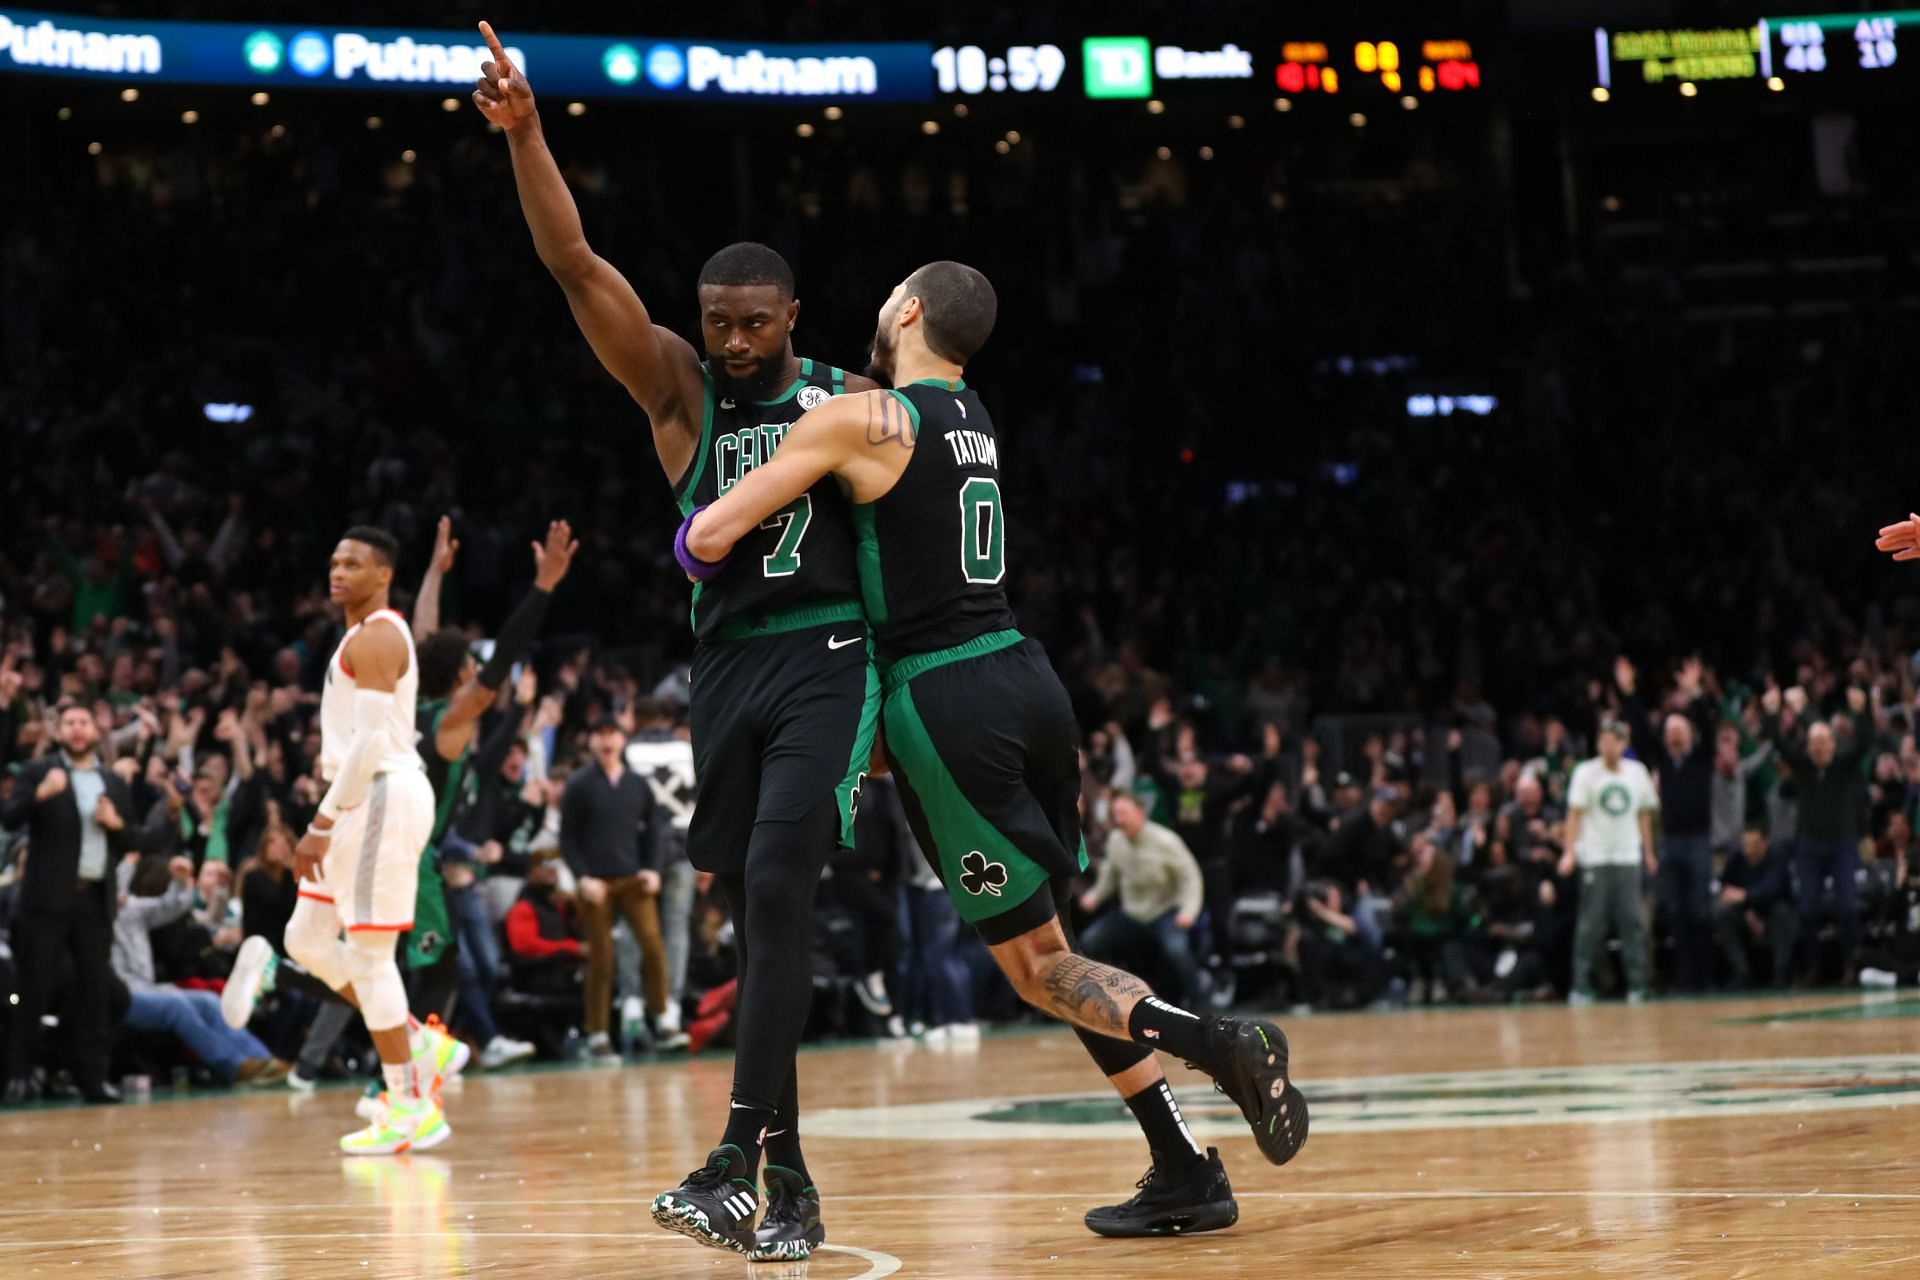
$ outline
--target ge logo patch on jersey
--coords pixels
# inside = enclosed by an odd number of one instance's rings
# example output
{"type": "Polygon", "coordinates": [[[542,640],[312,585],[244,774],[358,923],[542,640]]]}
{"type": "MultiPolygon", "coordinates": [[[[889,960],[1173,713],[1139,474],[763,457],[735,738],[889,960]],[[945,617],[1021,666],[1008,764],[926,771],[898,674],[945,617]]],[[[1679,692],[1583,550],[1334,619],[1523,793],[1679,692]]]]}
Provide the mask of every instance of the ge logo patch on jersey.
{"type": "Polygon", "coordinates": [[[803,410],[810,410],[819,406],[831,398],[830,392],[825,388],[813,385],[807,385],[800,388],[797,398],[800,406],[803,410]]]}

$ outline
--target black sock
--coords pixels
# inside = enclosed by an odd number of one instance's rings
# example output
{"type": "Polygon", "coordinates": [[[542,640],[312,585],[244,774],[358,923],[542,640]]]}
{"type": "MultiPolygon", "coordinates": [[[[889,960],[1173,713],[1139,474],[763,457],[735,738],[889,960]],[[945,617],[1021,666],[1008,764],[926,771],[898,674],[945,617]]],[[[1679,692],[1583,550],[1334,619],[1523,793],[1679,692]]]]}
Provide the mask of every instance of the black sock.
{"type": "Polygon", "coordinates": [[[762,1131],[770,1126],[776,1114],[775,1109],[743,1104],[736,1099],[733,1103],[720,1145],[733,1145],[745,1153],[746,1167],[728,1170],[730,1177],[744,1179],[750,1183],[756,1180],[762,1152],[761,1139],[762,1131]]]}
{"type": "Polygon", "coordinates": [[[1156,1166],[1171,1170],[1182,1170],[1206,1158],[1187,1127],[1168,1083],[1162,1079],[1124,1100],[1146,1135],[1156,1166]]]}
{"type": "Polygon", "coordinates": [[[781,1097],[780,1104],[767,1128],[765,1143],[765,1155],[768,1163],[786,1168],[799,1176],[803,1186],[813,1185],[801,1151],[798,1121],[797,1081],[791,1074],[781,1097]]]}
{"type": "Polygon", "coordinates": [[[1207,1068],[1206,1034],[1207,1020],[1153,996],[1146,996],[1137,1002],[1129,1018],[1128,1033],[1133,1041],[1168,1053],[1184,1061],[1207,1068]]]}

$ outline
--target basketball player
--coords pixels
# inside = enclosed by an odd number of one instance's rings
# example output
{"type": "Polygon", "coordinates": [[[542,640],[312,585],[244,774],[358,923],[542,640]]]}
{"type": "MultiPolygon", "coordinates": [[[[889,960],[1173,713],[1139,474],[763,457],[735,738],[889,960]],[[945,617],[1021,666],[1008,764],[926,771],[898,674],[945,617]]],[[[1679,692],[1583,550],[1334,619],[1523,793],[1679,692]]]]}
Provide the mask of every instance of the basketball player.
{"type": "Polygon", "coordinates": [[[413,924],[417,860],[433,826],[433,796],[414,742],[419,671],[411,631],[388,602],[398,543],[382,528],[358,527],[348,530],[333,552],[329,577],[330,598],[344,609],[347,632],[329,662],[321,702],[321,767],[330,784],[316,816],[294,851],[300,899],[284,933],[288,956],[360,1009],[382,1064],[386,1104],[365,1128],[341,1138],[341,1151],[350,1155],[393,1154],[439,1146],[451,1133],[430,1080],[415,1068],[415,1055],[433,1052],[410,1017],[395,953],[395,938],[413,924]]]}
{"type": "MultiPolygon", "coordinates": [[[[687,835],[692,866],[712,873],[733,917],[742,961],[733,1099],[718,1150],[731,1153],[726,1178],[738,1186],[718,1220],[663,1215],[665,1224],[706,1243],[772,1259],[803,1260],[824,1238],[817,1199],[798,1142],[795,1055],[811,1002],[811,916],[817,883],[835,843],[851,844],[853,815],[879,716],[879,688],[853,562],[854,541],[845,502],[832,482],[821,482],[745,534],[733,572],[715,575],[693,592],[692,621],[698,644],[692,670],[690,719],[700,792],[687,835]],[[762,1134],[767,1161],[767,1216],[755,1235],[762,1134]]],[[[626,279],[587,245],[573,200],[544,141],[531,90],[486,23],[480,24],[493,58],[483,66],[473,101],[508,137],[520,202],[541,259],[564,289],[576,321],[598,356],[648,415],[656,451],[683,513],[711,502],[767,460],[799,414],[843,393],[872,389],[873,382],[794,355],[790,336],[799,311],[789,264],[765,245],[734,244],[712,255],[699,274],[698,293],[705,359],[681,337],[655,324],[626,279]]],[[[703,1187],[715,1175],[707,1165],[689,1176],[688,1189],[703,1187]]]]}
{"type": "Polygon", "coordinates": [[[1230,1018],[1202,1019],[1155,997],[1138,977],[1074,954],[1060,907],[1069,877],[1087,866],[1078,813],[1079,779],[1075,724],[1067,695],[1038,644],[1018,633],[1004,589],[1006,540],[995,427],[962,369],[992,330],[997,303],[985,276],[956,262],[925,265],[893,290],[881,312],[874,342],[874,370],[896,388],[841,398],[809,413],[793,426],[776,457],[682,524],[678,559],[696,579],[720,574],[738,542],[771,512],[831,475],[849,494],[860,542],[857,564],[884,675],[884,747],[911,824],[961,915],[975,927],[1016,989],[1033,1006],[1070,1022],[1146,1131],[1155,1161],[1132,1201],[1087,1214],[1089,1228],[1108,1235],[1183,1234],[1230,1226],[1238,1212],[1216,1152],[1201,1153],[1181,1119],[1152,1050],[1163,1049],[1207,1072],[1241,1108],[1264,1155],[1276,1165],[1293,1157],[1308,1135],[1306,1102],[1289,1079],[1286,1037],[1271,1023],[1230,1018]]]}

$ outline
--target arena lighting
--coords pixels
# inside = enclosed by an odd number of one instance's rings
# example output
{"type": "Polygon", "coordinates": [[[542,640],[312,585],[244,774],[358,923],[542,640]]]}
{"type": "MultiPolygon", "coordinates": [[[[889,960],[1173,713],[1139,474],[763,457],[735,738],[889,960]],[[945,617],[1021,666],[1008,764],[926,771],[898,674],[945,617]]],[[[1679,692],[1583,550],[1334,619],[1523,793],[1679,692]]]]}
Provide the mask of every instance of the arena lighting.
{"type": "Polygon", "coordinates": [[[937,121],[929,119],[922,122],[921,126],[921,131],[924,135],[931,136],[938,134],[940,131],[940,126],[937,121]]]}
{"type": "Polygon", "coordinates": [[[1012,148],[1008,142],[1003,139],[998,141],[994,144],[996,152],[1001,155],[1005,155],[1009,154],[1012,148]]]}
{"type": "Polygon", "coordinates": [[[796,135],[802,138],[809,138],[814,135],[815,129],[811,123],[803,122],[796,127],[796,135]]]}
{"type": "Polygon", "coordinates": [[[1784,80],[1778,76],[1768,78],[1767,85],[1771,91],[1779,92],[1784,90],[1785,86],[1784,80]]]}
{"type": "Polygon", "coordinates": [[[444,112],[451,113],[457,112],[460,108],[460,103],[458,99],[449,97],[442,100],[441,105],[444,112]]]}
{"type": "Polygon", "coordinates": [[[1417,394],[1408,396],[1406,407],[1408,417],[1423,418],[1451,416],[1456,413],[1486,418],[1499,408],[1499,397],[1490,394],[1452,395],[1417,394]]]}
{"type": "Polygon", "coordinates": [[[1591,95],[1594,102],[1599,103],[1605,103],[1609,101],[1611,96],[1609,89],[1604,86],[1596,86],[1591,90],[1591,95]]]}
{"type": "Polygon", "coordinates": [[[1213,159],[1215,154],[1214,149],[1210,146],[1201,146],[1198,152],[1200,158],[1204,161],[1209,161],[1213,159]]]}
{"type": "Polygon", "coordinates": [[[270,101],[270,95],[264,91],[257,91],[250,96],[251,105],[260,106],[268,105],[270,101]]]}
{"type": "Polygon", "coordinates": [[[566,109],[568,115],[572,117],[579,117],[585,115],[587,108],[584,102],[576,101],[568,103],[566,109]]]}
{"type": "Polygon", "coordinates": [[[244,423],[252,417],[255,411],[253,405],[241,403],[210,402],[203,405],[203,415],[209,422],[224,423],[244,423]]]}
{"type": "Polygon", "coordinates": [[[123,90],[120,95],[122,101],[130,103],[137,101],[139,97],[139,89],[130,87],[123,90]]]}
{"type": "Polygon", "coordinates": [[[57,118],[62,121],[67,121],[72,119],[72,108],[63,106],[57,111],[57,118]]]}
{"type": "Polygon", "coordinates": [[[969,114],[969,108],[967,104],[963,102],[954,103],[953,109],[953,113],[956,118],[966,118],[969,114]]]}
{"type": "Polygon", "coordinates": [[[1356,128],[1364,128],[1368,122],[1365,113],[1356,112],[1349,115],[1349,124],[1356,128]]]}
{"type": "Polygon", "coordinates": [[[1158,99],[1154,99],[1147,102],[1146,107],[1149,113],[1157,115],[1164,113],[1165,109],[1165,103],[1158,99]]]}
{"type": "Polygon", "coordinates": [[[102,154],[103,148],[102,144],[97,141],[88,143],[87,151],[90,156],[98,156],[102,154]]]}
{"type": "Polygon", "coordinates": [[[197,110],[189,109],[182,112],[181,119],[182,123],[190,125],[197,123],[200,117],[197,110]]]}
{"type": "Polygon", "coordinates": [[[837,105],[829,105],[824,110],[823,114],[826,119],[830,121],[837,121],[842,119],[844,115],[844,109],[837,105]]]}
{"type": "Polygon", "coordinates": [[[405,149],[401,154],[401,159],[402,163],[412,165],[417,159],[417,153],[412,149],[405,149]]]}

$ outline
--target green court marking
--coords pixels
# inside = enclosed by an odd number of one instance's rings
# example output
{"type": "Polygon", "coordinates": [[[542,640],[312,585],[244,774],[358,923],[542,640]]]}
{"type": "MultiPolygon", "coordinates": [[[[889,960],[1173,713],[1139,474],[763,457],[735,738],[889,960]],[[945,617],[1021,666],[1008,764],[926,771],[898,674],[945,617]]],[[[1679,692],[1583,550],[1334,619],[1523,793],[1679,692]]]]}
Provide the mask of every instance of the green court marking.
{"type": "Polygon", "coordinates": [[[1724,1025],[1787,1023],[1791,1022],[1873,1020],[1896,1018],[1920,1018],[1920,996],[1871,995],[1854,999],[1848,1003],[1829,1007],[1740,1016],[1718,1020],[1724,1025]]]}

